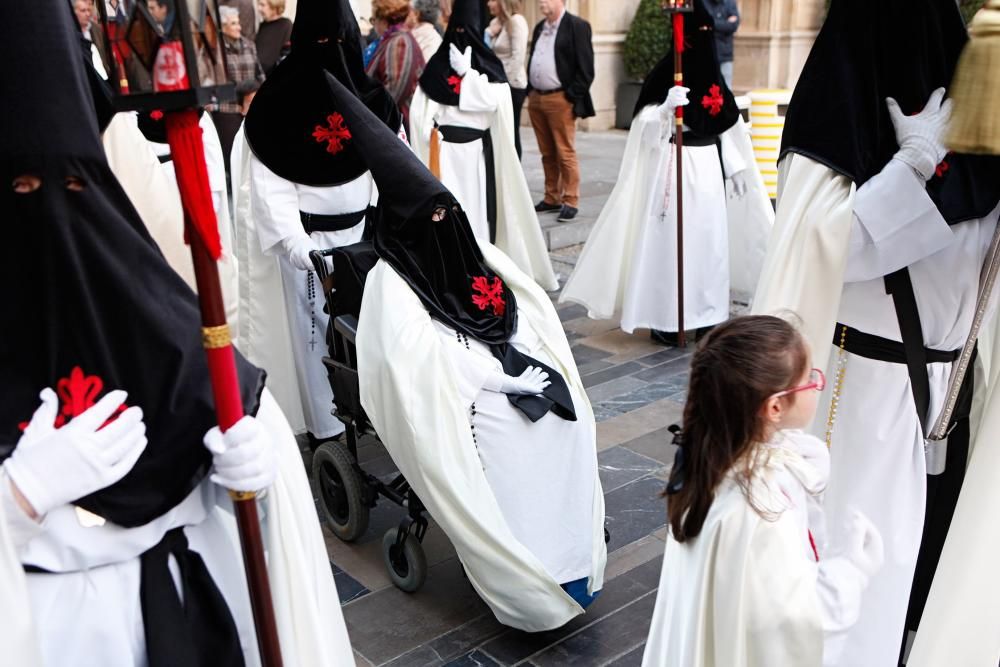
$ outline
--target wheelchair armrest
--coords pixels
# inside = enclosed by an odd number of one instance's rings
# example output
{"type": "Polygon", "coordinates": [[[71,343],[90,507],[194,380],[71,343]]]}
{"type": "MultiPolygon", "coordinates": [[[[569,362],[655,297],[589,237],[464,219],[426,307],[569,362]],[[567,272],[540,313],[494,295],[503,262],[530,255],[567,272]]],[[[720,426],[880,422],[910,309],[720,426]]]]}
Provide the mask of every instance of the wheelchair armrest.
{"type": "Polygon", "coordinates": [[[357,318],[351,315],[342,315],[334,319],[334,330],[341,335],[352,344],[356,344],[358,322],[357,318]]]}

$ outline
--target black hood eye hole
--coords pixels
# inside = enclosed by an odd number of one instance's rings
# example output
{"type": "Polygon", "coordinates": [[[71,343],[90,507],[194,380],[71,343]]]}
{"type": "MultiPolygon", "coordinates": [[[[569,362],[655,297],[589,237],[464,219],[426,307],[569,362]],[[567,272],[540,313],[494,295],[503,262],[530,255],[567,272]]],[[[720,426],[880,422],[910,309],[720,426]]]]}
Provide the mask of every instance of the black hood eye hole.
{"type": "Polygon", "coordinates": [[[65,185],[66,189],[72,192],[82,192],[85,188],[85,183],[79,176],[70,175],[65,178],[65,185]]]}
{"type": "Polygon", "coordinates": [[[12,183],[12,189],[17,194],[28,194],[34,192],[40,188],[42,184],[42,179],[36,175],[30,174],[24,174],[15,177],[12,183]]]}

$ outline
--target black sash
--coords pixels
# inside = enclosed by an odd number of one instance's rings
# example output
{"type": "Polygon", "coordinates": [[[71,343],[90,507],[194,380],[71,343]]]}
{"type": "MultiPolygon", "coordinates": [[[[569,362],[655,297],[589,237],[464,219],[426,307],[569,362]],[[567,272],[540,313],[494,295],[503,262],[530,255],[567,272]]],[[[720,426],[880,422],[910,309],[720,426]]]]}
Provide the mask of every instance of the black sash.
{"type": "MultiPolygon", "coordinates": [[[[140,601],[149,667],[243,667],[245,662],[235,622],[226,603],[199,554],[190,549],[182,528],[175,528],[165,534],[161,542],[140,556],[140,601]],[[178,566],[183,594],[183,604],[167,564],[170,555],[174,556],[178,566]]],[[[32,574],[54,574],[48,570],[32,565],[23,565],[24,572],[32,574]]]]}
{"type": "Polygon", "coordinates": [[[493,144],[490,129],[481,130],[460,126],[445,125],[437,127],[445,142],[461,144],[482,140],[486,174],[487,218],[491,243],[495,243],[496,239],[497,205],[497,191],[493,144]]]}
{"type": "Polygon", "coordinates": [[[360,211],[341,214],[317,214],[300,211],[300,217],[303,227],[307,234],[318,232],[333,232],[346,230],[356,227],[367,215],[370,210],[366,208],[360,211]]]}
{"type": "MultiPolygon", "coordinates": [[[[832,344],[840,346],[841,333],[846,327],[846,333],[844,337],[844,349],[852,354],[874,360],[897,364],[906,364],[906,354],[903,343],[866,333],[842,324],[838,322],[832,344]]],[[[961,350],[944,351],[924,348],[924,354],[928,363],[951,363],[957,360],[961,354],[961,350]]]]}
{"type": "Polygon", "coordinates": [[[512,345],[491,346],[492,353],[501,363],[505,374],[517,378],[530,366],[541,368],[548,373],[550,385],[539,395],[506,395],[511,404],[527,416],[530,421],[536,422],[551,410],[556,415],[569,421],[576,421],[577,419],[572,399],[567,383],[558,371],[519,351],[512,345]]]}

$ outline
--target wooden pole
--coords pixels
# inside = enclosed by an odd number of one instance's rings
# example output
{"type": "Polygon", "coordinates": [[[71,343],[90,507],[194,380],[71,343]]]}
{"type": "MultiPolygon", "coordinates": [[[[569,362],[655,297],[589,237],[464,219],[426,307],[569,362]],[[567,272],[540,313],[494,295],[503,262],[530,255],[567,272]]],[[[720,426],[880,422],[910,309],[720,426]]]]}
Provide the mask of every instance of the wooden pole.
{"type": "MultiPolygon", "coordinates": [[[[675,131],[677,188],[676,192],[677,212],[677,237],[678,331],[677,336],[678,346],[682,348],[686,347],[686,337],[684,319],[685,312],[684,299],[684,261],[683,196],[683,106],[678,106],[676,110],[676,124],[675,131]]],[[[677,12],[673,14],[674,73],[675,86],[684,86],[682,53],[684,48],[684,13],[677,12]]]]}
{"type": "MultiPolygon", "coordinates": [[[[166,120],[168,137],[185,214],[185,233],[191,249],[201,313],[203,345],[205,349],[219,426],[225,432],[244,416],[233,347],[227,322],[217,263],[218,241],[217,222],[212,202],[198,117],[195,111],[170,112],[166,120]]],[[[240,537],[245,569],[262,663],[266,667],[282,667],[282,660],[257,508],[255,491],[231,491],[240,537]]]]}

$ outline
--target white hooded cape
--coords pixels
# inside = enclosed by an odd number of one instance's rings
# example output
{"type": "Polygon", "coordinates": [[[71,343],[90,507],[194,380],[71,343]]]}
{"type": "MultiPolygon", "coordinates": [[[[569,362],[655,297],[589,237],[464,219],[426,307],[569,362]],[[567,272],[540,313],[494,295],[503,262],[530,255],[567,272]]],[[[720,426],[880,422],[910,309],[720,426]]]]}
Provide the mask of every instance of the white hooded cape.
{"type": "MultiPolygon", "coordinates": [[[[661,115],[655,106],[648,106],[637,115],[630,130],[618,180],[589,237],[573,273],[567,281],[559,300],[580,303],[588,309],[588,316],[594,319],[611,319],[620,317],[634,270],[644,249],[640,247],[644,229],[661,203],[655,196],[675,145],[663,140],[661,115]]],[[[730,289],[745,294],[753,294],[763,263],[766,245],[774,219],[774,213],[755,160],[747,128],[741,119],[723,137],[723,152],[735,150],[746,169],[748,192],[742,199],[728,198],[727,203],[730,268],[730,289]]],[[[663,260],[675,267],[674,249],[663,248],[663,260]]],[[[686,262],[697,262],[699,257],[687,257],[686,262]]],[[[697,224],[698,220],[687,220],[686,225],[697,224]]]]}
{"type": "MultiPolygon", "coordinates": [[[[461,400],[454,373],[448,371],[450,362],[428,311],[406,282],[385,261],[379,261],[367,278],[357,339],[361,402],[397,466],[450,539],[464,565],[470,582],[503,624],[533,633],[559,627],[584,611],[547,573],[536,557],[514,538],[489,485],[469,429],[469,417],[461,400]]],[[[480,244],[487,264],[497,272],[516,296],[520,317],[529,319],[575,396],[578,420],[593,425],[593,415],[560,322],[548,296],[506,256],[488,243],[480,244]]],[[[593,553],[589,592],[602,589],[606,559],[603,494],[597,492],[593,502],[593,553]]],[[[600,489],[599,477],[594,479],[595,488],[600,489]]]]}
{"type": "MultiPolygon", "coordinates": [[[[516,154],[513,131],[514,125],[510,87],[505,83],[490,84],[487,77],[472,70],[464,77],[460,97],[460,109],[472,99],[492,97],[495,109],[489,128],[492,136],[497,196],[497,215],[496,246],[512,259],[517,267],[529,275],[547,291],[557,290],[558,286],[521,164],[516,154]]],[[[434,119],[441,105],[429,98],[418,85],[410,107],[411,147],[424,164],[429,164],[431,133],[434,129],[434,119]]]]}

